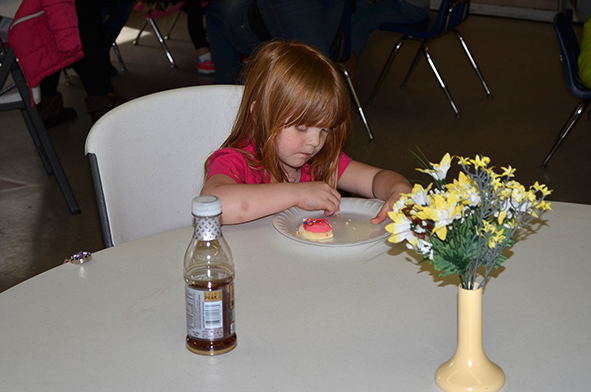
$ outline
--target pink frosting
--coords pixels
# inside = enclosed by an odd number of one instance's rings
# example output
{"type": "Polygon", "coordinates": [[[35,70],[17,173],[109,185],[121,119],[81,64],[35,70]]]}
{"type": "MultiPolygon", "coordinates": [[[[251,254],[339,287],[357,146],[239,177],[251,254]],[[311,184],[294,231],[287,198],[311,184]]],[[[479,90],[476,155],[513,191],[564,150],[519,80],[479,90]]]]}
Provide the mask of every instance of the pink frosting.
{"type": "Polygon", "coordinates": [[[327,219],[322,218],[320,219],[307,219],[303,221],[303,225],[305,230],[308,231],[315,233],[322,233],[331,231],[331,228],[329,223],[327,219]]]}

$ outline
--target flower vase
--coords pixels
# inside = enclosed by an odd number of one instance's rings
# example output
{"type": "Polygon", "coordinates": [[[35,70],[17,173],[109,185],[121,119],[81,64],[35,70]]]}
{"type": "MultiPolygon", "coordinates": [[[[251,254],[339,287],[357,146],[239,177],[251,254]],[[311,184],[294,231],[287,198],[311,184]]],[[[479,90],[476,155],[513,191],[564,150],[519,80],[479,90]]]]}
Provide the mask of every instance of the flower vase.
{"type": "Polygon", "coordinates": [[[463,289],[460,285],[458,295],[458,340],[456,352],[452,358],[437,369],[435,377],[438,386],[446,392],[463,392],[467,391],[476,392],[482,391],[493,392],[498,391],[504,386],[505,378],[503,370],[489,359],[484,352],[482,341],[482,297],[483,289],[471,290],[463,289]]]}

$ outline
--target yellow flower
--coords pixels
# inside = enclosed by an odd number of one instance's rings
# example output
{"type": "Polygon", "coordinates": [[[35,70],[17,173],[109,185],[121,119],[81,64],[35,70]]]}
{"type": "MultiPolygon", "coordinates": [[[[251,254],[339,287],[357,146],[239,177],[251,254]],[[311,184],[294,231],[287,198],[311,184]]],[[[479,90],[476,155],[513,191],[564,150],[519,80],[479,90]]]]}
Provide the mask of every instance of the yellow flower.
{"type": "Polygon", "coordinates": [[[504,186],[503,182],[501,180],[501,176],[496,176],[498,177],[493,177],[491,181],[491,185],[492,185],[494,190],[497,191],[503,188],[504,186]]]}
{"type": "Polygon", "coordinates": [[[483,237],[487,237],[488,234],[487,244],[490,249],[494,248],[497,243],[501,244],[505,237],[502,228],[495,225],[487,221],[483,221],[483,226],[480,231],[483,233],[483,237]]]}
{"type": "Polygon", "coordinates": [[[502,167],[503,172],[501,175],[501,176],[514,177],[514,173],[516,169],[511,167],[511,166],[506,167],[508,168],[502,167]]]}
{"type": "Polygon", "coordinates": [[[411,240],[414,236],[411,227],[412,221],[403,213],[388,212],[388,216],[392,219],[393,223],[386,225],[385,229],[392,234],[388,239],[389,242],[395,243],[399,243],[405,240],[411,240]]]}
{"type": "Polygon", "coordinates": [[[499,211],[498,219],[498,223],[501,224],[502,224],[506,217],[508,211],[504,210],[500,212],[499,211]]]}
{"type": "Polygon", "coordinates": [[[486,169],[488,165],[490,162],[490,158],[485,156],[484,156],[481,158],[478,154],[475,158],[470,160],[471,163],[474,164],[475,168],[481,168],[479,167],[486,169]]]}
{"type": "Polygon", "coordinates": [[[488,240],[488,245],[491,249],[495,247],[497,243],[501,244],[505,238],[505,236],[502,231],[496,231],[488,240]]]}
{"type": "Polygon", "coordinates": [[[424,206],[428,204],[428,193],[431,188],[432,184],[430,184],[426,189],[420,184],[416,183],[413,187],[412,191],[408,196],[415,205],[424,206]]]}
{"type": "Polygon", "coordinates": [[[436,194],[432,195],[432,201],[429,206],[423,208],[416,216],[421,219],[434,221],[435,225],[432,232],[437,235],[442,241],[445,241],[447,234],[447,225],[451,224],[456,219],[461,218],[462,205],[458,204],[457,196],[455,192],[451,192],[445,197],[444,195],[436,194]]]}
{"type": "Polygon", "coordinates": [[[480,195],[478,191],[474,185],[470,177],[466,176],[463,172],[459,172],[458,179],[454,179],[453,183],[445,185],[450,192],[455,192],[459,202],[465,205],[472,206],[477,206],[481,200],[480,195]]]}
{"type": "Polygon", "coordinates": [[[547,196],[551,194],[553,190],[549,190],[546,185],[542,184],[539,184],[537,180],[534,185],[530,188],[532,188],[536,191],[537,191],[541,192],[543,196],[547,196]]]}
{"type": "Polygon", "coordinates": [[[552,210],[551,205],[551,203],[547,202],[543,200],[542,200],[539,205],[538,207],[542,209],[544,211],[548,210],[552,210]]]}
{"type": "Polygon", "coordinates": [[[486,234],[487,233],[494,233],[496,229],[496,226],[485,220],[482,221],[483,226],[481,229],[482,232],[486,234]]]}
{"type": "Polygon", "coordinates": [[[460,165],[469,166],[471,165],[470,158],[464,157],[458,157],[458,162],[460,165]]]}
{"type": "Polygon", "coordinates": [[[511,198],[518,203],[520,203],[527,198],[528,195],[526,191],[524,186],[517,182],[512,182],[511,187],[511,198]]]}

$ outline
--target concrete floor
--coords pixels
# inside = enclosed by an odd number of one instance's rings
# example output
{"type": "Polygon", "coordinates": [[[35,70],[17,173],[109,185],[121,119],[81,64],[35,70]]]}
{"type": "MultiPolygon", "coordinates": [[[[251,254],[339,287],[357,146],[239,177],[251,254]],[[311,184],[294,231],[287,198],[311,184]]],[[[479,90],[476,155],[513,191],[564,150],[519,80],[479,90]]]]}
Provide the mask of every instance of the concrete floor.
{"type": "MultiPolygon", "coordinates": [[[[447,152],[462,156],[488,155],[494,165],[517,167],[516,178],[527,186],[538,180],[554,190],[551,200],[591,204],[591,135],[589,123],[582,119],[557,152],[546,171],[542,171],[539,166],[578,101],[566,89],[555,36],[551,23],[537,22],[472,15],[460,29],[475,57],[494,96],[489,101],[453,34],[443,37],[431,45],[431,53],[462,114],[461,120],[456,118],[424,59],[418,65],[405,90],[398,89],[419,44],[411,41],[403,47],[378,95],[366,113],[376,140],[370,144],[357,114],[353,113],[354,125],[346,150],[353,158],[378,166],[397,170],[411,180],[430,180],[415,170],[418,162],[411,152],[419,148],[433,161],[437,161],[447,152]]],[[[84,90],[74,71],[70,71],[71,86],[63,80],[60,88],[67,106],[75,107],[79,119],[50,130],[50,135],[82,210],[80,215],[70,215],[55,179],[46,175],[20,113],[16,112],[0,112],[0,267],[0,292],[60,264],[65,258],[80,250],[97,251],[103,247],[92,184],[84,151],[85,138],[92,124],[84,105],[84,90]]],[[[116,92],[130,99],[166,89],[212,83],[211,77],[198,76],[194,52],[185,28],[186,19],[180,19],[168,44],[178,65],[175,70],[170,67],[154,35],[143,35],[139,46],[132,45],[131,40],[142,19],[134,13],[120,39],[119,45],[129,72],[112,77],[116,92]]],[[[358,79],[361,101],[367,100],[379,72],[399,34],[374,32],[360,61],[358,79]]],[[[167,30],[169,19],[157,21],[163,30],[167,30]]],[[[582,26],[576,26],[577,35],[582,33],[582,26]]]]}

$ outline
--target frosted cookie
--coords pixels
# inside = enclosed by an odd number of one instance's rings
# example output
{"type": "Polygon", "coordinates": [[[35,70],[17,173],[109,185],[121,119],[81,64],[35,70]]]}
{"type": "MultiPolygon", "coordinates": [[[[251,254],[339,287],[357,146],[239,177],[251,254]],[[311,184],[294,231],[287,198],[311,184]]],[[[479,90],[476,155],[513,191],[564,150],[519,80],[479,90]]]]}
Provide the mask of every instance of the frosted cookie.
{"type": "Polygon", "coordinates": [[[298,229],[298,233],[300,237],[307,240],[321,242],[329,239],[333,237],[333,233],[330,224],[327,219],[320,218],[322,219],[305,219],[298,229]]]}

